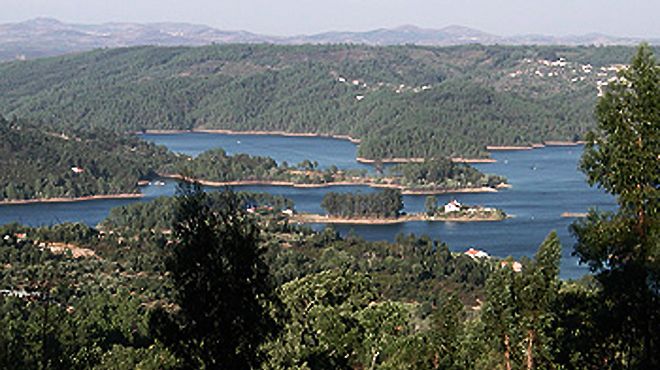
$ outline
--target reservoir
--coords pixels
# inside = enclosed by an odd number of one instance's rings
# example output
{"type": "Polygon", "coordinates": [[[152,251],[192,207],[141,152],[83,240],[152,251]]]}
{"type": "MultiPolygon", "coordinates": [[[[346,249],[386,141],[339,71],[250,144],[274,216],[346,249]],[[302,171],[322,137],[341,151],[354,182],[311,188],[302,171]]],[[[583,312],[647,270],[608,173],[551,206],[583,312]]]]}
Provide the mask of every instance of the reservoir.
{"type": "MultiPolygon", "coordinates": [[[[616,206],[614,198],[599,189],[589,187],[578,167],[583,147],[548,147],[532,150],[494,152],[492,156],[498,162],[474,165],[484,172],[506,176],[513,187],[494,193],[445,194],[436,196],[440,205],[454,199],[466,204],[500,208],[513,217],[500,222],[444,223],[413,222],[391,225],[334,225],[342,235],[352,231],[368,240],[394,240],[398,233],[426,235],[449,244],[451,250],[460,251],[472,247],[484,250],[492,255],[503,257],[510,255],[515,257],[532,256],[549,231],[556,230],[563,244],[562,277],[567,278],[579,277],[588,271],[571,254],[575,241],[569,231],[569,225],[576,219],[560,217],[563,212],[585,212],[592,208],[612,211],[616,206]]],[[[222,147],[230,154],[243,153],[273,157],[276,161],[296,164],[306,159],[317,161],[321,169],[335,164],[339,168],[368,169],[372,167],[355,162],[357,146],[349,141],[316,137],[288,137],[272,135],[236,135],[197,133],[179,133],[175,134],[141,135],[143,139],[167,146],[172,150],[194,156],[208,149],[222,147]]],[[[143,187],[143,199],[109,199],[67,203],[48,203],[0,206],[0,224],[15,222],[31,225],[46,225],[64,222],[83,222],[94,226],[105,218],[111,208],[135,202],[146,201],[159,196],[174,194],[176,184],[172,181],[165,181],[165,185],[143,187]]],[[[243,186],[236,190],[257,191],[283,195],[292,199],[300,212],[321,212],[320,203],[325,193],[332,191],[355,191],[370,192],[375,190],[361,186],[318,188],[299,188],[264,186],[243,186]]],[[[425,196],[404,196],[405,212],[423,212],[425,196]]],[[[322,229],[325,225],[312,225],[322,229]]]]}

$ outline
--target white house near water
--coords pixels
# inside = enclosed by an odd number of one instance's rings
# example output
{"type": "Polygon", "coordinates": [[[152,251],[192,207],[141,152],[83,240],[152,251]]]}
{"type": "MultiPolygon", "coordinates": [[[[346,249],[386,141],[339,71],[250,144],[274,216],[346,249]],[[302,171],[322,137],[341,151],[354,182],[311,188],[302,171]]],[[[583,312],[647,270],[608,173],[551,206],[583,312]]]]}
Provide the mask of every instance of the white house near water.
{"type": "Polygon", "coordinates": [[[444,211],[445,213],[449,213],[453,212],[460,211],[461,207],[461,203],[460,203],[456,200],[452,200],[444,206],[444,211]]]}

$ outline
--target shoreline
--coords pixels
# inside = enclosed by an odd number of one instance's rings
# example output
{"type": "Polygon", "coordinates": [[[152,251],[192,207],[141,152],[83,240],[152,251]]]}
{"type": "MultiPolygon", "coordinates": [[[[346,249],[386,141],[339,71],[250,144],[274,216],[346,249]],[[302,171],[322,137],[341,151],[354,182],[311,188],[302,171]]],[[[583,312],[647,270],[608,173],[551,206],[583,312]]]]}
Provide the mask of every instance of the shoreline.
{"type": "MultiPolygon", "coordinates": [[[[361,157],[356,157],[356,162],[364,164],[373,164],[379,161],[384,164],[393,164],[416,163],[424,163],[427,159],[420,157],[412,157],[406,158],[402,157],[398,157],[382,159],[378,160],[361,157]]],[[[490,158],[472,158],[454,157],[450,160],[455,163],[496,163],[497,160],[490,158]]]]}
{"type": "Polygon", "coordinates": [[[92,200],[113,199],[136,199],[144,197],[144,194],[140,193],[125,193],[121,194],[95,195],[71,198],[69,197],[43,198],[39,198],[19,200],[0,200],[0,205],[15,205],[39,203],[66,203],[88,201],[92,200]]]}
{"type": "Polygon", "coordinates": [[[535,148],[531,145],[527,146],[517,146],[513,145],[503,146],[495,146],[487,145],[486,148],[487,151],[514,151],[527,150],[531,150],[535,148]]]}
{"type": "MultiPolygon", "coordinates": [[[[192,129],[148,129],[141,131],[132,131],[133,134],[150,134],[154,135],[188,133],[202,133],[232,135],[280,136],[285,137],[305,137],[328,138],[348,141],[354,144],[360,144],[362,140],[349,135],[295,132],[290,132],[279,130],[267,131],[269,130],[245,130],[245,131],[226,129],[217,129],[196,128],[192,129]]],[[[550,140],[539,143],[533,143],[529,145],[486,145],[485,149],[488,151],[511,151],[530,150],[548,147],[567,146],[571,147],[585,145],[585,141],[575,141],[550,140]]],[[[426,158],[418,157],[398,157],[379,159],[373,159],[362,157],[356,157],[356,162],[371,165],[379,161],[384,164],[423,163],[426,158]]],[[[490,158],[475,158],[453,157],[450,159],[455,163],[477,164],[484,163],[496,163],[497,160],[490,158]]]]}
{"type": "Polygon", "coordinates": [[[586,141],[581,140],[573,142],[574,141],[546,141],[544,142],[545,146],[578,146],[585,145],[586,141]]]}
{"type": "Polygon", "coordinates": [[[522,146],[512,145],[497,146],[495,145],[487,145],[485,150],[492,151],[511,151],[530,150],[548,147],[558,147],[562,146],[575,147],[583,145],[587,142],[583,141],[567,141],[553,140],[549,140],[541,143],[536,143],[529,145],[522,146]]]}
{"type": "Polygon", "coordinates": [[[560,217],[565,218],[584,218],[588,216],[588,213],[586,212],[565,212],[561,213],[560,217]]]}
{"type": "MultiPolygon", "coordinates": [[[[367,186],[373,188],[382,188],[397,189],[401,191],[402,195],[431,195],[461,193],[475,193],[498,192],[497,188],[485,187],[462,188],[456,189],[448,189],[434,188],[425,189],[407,188],[403,186],[394,184],[381,184],[370,182],[348,181],[342,181],[326,183],[312,184],[301,184],[287,181],[265,180],[253,180],[221,181],[214,181],[191,178],[184,178],[183,176],[174,174],[159,174],[160,177],[170,179],[183,180],[189,182],[197,182],[202,185],[215,187],[232,186],[278,186],[298,188],[323,188],[337,186],[367,186]]],[[[504,185],[499,188],[504,188],[504,185]]]]}
{"type": "Polygon", "coordinates": [[[301,213],[303,214],[297,214],[289,218],[289,221],[301,223],[345,224],[366,225],[386,225],[410,222],[420,222],[424,221],[429,222],[489,222],[502,221],[508,217],[503,218],[495,217],[474,217],[460,216],[456,217],[428,216],[423,213],[416,213],[400,216],[396,218],[345,218],[341,217],[317,214],[301,213]]]}
{"type": "Polygon", "coordinates": [[[294,133],[277,130],[273,131],[257,130],[251,130],[241,131],[225,129],[212,129],[197,128],[189,130],[170,130],[150,129],[134,132],[136,133],[151,134],[155,135],[166,134],[189,133],[207,133],[214,134],[237,135],[248,135],[265,136],[270,135],[288,137],[309,137],[328,138],[348,141],[355,144],[361,143],[361,139],[354,138],[348,135],[334,134],[302,133],[294,133]]]}
{"type": "Polygon", "coordinates": [[[490,158],[468,158],[458,157],[454,157],[450,159],[452,162],[457,163],[477,164],[482,163],[496,163],[497,161],[496,159],[490,158]]]}

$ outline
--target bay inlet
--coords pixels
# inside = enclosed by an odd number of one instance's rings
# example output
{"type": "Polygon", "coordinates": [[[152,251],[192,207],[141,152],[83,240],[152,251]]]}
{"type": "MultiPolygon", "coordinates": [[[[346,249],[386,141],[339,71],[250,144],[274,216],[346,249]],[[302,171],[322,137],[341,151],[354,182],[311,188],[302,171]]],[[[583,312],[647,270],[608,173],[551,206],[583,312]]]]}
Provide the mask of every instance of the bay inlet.
{"type": "MultiPolygon", "coordinates": [[[[566,213],[584,213],[590,209],[613,210],[616,206],[614,198],[599,189],[588,187],[583,174],[576,169],[583,149],[578,147],[551,147],[522,151],[496,151],[492,155],[496,162],[475,164],[482,171],[507,177],[512,187],[495,193],[440,194],[436,196],[440,204],[456,199],[465,204],[478,205],[500,208],[513,217],[500,222],[474,223],[442,222],[410,222],[386,225],[332,225],[340,234],[354,233],[368,240],[394,240],[399,233],[423,235],[445,242],[456,252],[472,247],[484,250],[493,255],[503,257],[510,255],[516,257],[531,256],[548,233],[557,230],[563,245],[562,278],[576,278],[587,272],[571,254],[575,242],[568,229],[574,218],[561,217],[566,213]]],[[[163,134],[142,134],[143,139],[167,146],[173,151],[195,156],[209,149],[221,147],[229,154],[242,153],[272,157],[280,163],[296,164],[306,159],[318,162],[320,168],[326,168],[335,164],[338,168],[373,170],[372,166],[356,162],[357,146],[349,141],[322,137],[292,137],[273,135],[234,135],[194,132],[163,134]]],[[[176,181],[165,180],[165,186],[147,186],[142,188],[143,197],[138,199],[100,199],[81,202],[0,205],[0,224],[15,222],[36,226],[67,222],[83,222],[90,225],[96,225],[107,216],[111,208],[135,202],[148,201],[157,197],[175,194],[176,181]]],[[[261,185],[235,187],[239,190],[266,192],[286,196],[294,201],[299,212],[324,213],[320,206],[321,200],[327,192],[372,192],[377,190],[364,186],[339,186],[328,188],[300,188],[261,185]]],[[[425,196],[404,195],[405,212],[423,212],[425,196]]],[[[318,224],[311,226],[318,230],[327,226],[318,224]]]]}

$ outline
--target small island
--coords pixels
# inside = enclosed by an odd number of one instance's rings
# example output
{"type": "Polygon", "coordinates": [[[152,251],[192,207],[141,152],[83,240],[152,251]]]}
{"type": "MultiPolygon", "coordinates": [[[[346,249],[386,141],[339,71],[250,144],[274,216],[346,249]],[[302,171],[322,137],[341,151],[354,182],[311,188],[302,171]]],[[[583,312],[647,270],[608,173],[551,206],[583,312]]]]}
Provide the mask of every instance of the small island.
{"type": "Polygon", "coordinates": [[[195,181],[208,186],[230,186],[253,185],[287,186],[303,188],[315,188],[337,186],[366,186],[377,188],[400,190],[402,194],[423,195],[469,192],[494,192],[507,186],[506,179],[500,176],[485,174],[465,163],[458,163],[448,158],[440,158],[426,159],[421,162],[403,163],[386,168],[377,165],[373,173],[363,169],[340,169],[335,166],[320,168],[317,162],[305,160],[293,166],[285,162],[279,164],[272,158],[241,154],[229,155],[222,149],[213,149],[200,154],[197,158],[186,157],[179,161],[169,164],[162,169],[160,175],[167,178],[173,178],[191,182],[195,181]]]}
{"type": "Polygon", "coordinates": [[[331,192],[325,195],[321,204],[326,211],[327,215],[304,213],[289,213],[289,220],[294,222],[303,223],[363,224],[376,225],[394,224],[415,221],[440,222],[464,222],[497,221],[505,220],[507,216],[502,210],[486,207],[461,205],[458,201],[453,200],[442,207],[431,206],[431,198],[435,205],[435,198],[430,196],[427,200],[427,212],[406,214],[402,213],[403,205],[400,191],[389,189],[383,191],[365,194],[361,193],[339,193],[331,192]]]}

